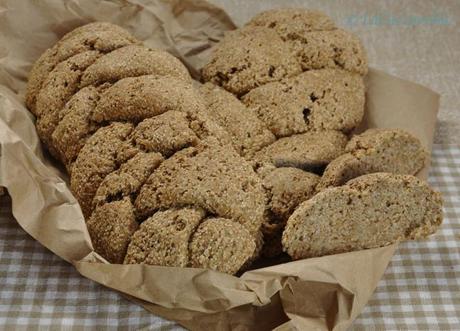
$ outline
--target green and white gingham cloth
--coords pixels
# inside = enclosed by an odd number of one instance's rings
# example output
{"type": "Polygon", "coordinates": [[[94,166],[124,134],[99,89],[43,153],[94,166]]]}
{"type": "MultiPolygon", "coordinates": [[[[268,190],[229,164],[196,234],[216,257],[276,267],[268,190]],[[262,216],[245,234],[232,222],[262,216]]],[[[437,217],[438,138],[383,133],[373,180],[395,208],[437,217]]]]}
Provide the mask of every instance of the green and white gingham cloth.
{"type": "MultiPolygon", "coordinates": [[[[3,195],[0,199],[0,329],[12,330],[25,329],[84,329],[101,330],[105,329],[182,330],[177,324],[152,315],[139,306],[126,300],[117,293],[79,275],[74,268],[44,248],[21,229],[11,215],[11,200],[3,195]]],[[[460,330],[460,145],[434,145],[432,157],[432,167],[429,178],[430,184],[443,193],[445,218],[441,229],[428,240],[401,244],[367,306],[352,326],[350,330],[460,330]]]]}

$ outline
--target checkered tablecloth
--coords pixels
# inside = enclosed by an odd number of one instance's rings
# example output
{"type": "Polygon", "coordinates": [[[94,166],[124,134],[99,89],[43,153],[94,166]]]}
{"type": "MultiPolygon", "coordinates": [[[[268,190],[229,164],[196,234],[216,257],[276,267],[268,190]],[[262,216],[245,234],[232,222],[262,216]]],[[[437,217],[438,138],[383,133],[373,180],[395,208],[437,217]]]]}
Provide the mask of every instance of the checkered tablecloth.
{"type": "MultiPolygon", "coordinates": [[[[98,330],[107,329],[182,330],[179,326],[149,313],[139,306],[128,301],[115,292],[82,277],[71,266],[44,248],[21,229],[12,217],[10,209],[11,201],[6,197],[0,197],[0,329],[91,329],[98,330]]],[[[432,167],[429,179],[431,185],[443,193],[445,204],[445,217],[443,227],[427,241],[402,243],[367,306],[352,326],[351,330],[460,330],[460,146],[434,145],[432,167]]]]}

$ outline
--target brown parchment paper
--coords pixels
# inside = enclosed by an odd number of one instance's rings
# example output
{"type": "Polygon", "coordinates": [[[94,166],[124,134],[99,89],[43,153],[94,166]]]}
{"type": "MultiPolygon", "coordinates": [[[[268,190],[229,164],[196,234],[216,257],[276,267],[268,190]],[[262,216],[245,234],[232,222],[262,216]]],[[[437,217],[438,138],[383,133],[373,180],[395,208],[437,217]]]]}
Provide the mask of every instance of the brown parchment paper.
{"type": "MultiPolygon", "coordinates": [[[[166,49],[182,59],[196,77],[209,55],[210,47],[223,36],[223,31],[236,28],[226,13],[202,0],[166,1],[145,0],[115,1],[74,0],[62,1],[30,1],[2,0],[0,4],[0,186],[5,186],[11,196],[13,214],[20,225],[33,237],[57,255],[74,265],[82,275],[118,291],[155,314],[174,320],[191,329],[236,330],[263,330],[275,328],[279,330],[345,330],[362,310],[375,288],[395,250],[396,245],[380,248],[285,263],[249,271],[238,277],[207,270],[140,265],[111,265],[93,251],[80,208],[68,188],[66,174],[43,151],[35,132],[34,119],[24,106],[23,99],[28,73],[33,63],[45,49],[51,46],[65,33],[80,25],[93,21],[108,21],[121,25],[149,46],[166,49]]],[[[420,138],[427,149],[431,149],[439,101],[439,96],[429,89],[371,69],[366,79],[367,94],[365,119],[358,131],[371,127],[399,127],[410,131],[420,138]]],[[[424,179],[427,175],[428,166],[418,175],[424,179]]]]}

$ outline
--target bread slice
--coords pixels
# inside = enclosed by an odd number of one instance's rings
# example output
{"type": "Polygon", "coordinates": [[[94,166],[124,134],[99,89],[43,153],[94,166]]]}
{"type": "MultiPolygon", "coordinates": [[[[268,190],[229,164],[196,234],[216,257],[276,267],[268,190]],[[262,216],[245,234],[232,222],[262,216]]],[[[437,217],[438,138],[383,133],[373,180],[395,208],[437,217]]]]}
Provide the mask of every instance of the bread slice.
{"type": "Polygon", "coordinates": [[[346,153],[334,160],[327,166],[323,175],[317,187],[317,192],[327,187],[342,185],[351,179],[366,174],[376,172],[389,172],[393,173],[414,175],[426,165],[427,153],[424,149],[419,139],[408,132],[398,129],[375,129],[370,129],[359,135],[355,136],[350,140],[345,149],[346,153]]]}
{"type": "Polygon", "coordinates": [[[423,238],[435,232],[442,221],[442,202],[441,195],[430,188],[427,183],[413,176],[384,173],[375,173],[362,176],[350,181],[344,186],[326,189],[300,205],[288,220],[282,239],[283,249],[294,259],[313,257],[385,246],[403,240],[423,238]]]}

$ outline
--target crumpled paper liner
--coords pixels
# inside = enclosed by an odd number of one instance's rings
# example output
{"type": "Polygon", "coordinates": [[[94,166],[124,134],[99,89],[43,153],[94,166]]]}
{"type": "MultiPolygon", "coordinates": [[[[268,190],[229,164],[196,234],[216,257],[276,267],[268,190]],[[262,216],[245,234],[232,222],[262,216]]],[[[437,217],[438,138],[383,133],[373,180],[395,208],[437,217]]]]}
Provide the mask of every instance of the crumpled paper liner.
{"type": "MultiPolygon", "coordinates": [[[[182,59],[196,77],[209,55],[210,47],[223,36],[223,32],[235,27],[226,13],[202,0],[170,1],[94,1],[90,0],[46,1],[33,2],[9,0],[0,5],[0,143],[0,186],[5,186],[11,196],[13,215],[25,231],[57,255],[74,265],[82,275],[122,293],[155,314],[174,320],[191,329],[240,330],[252,329],[303,330],[345,330],[362,310],[375,288],[395,250],[397,245],[286,263],[249,271],[238,277],[209,270],[139,265],[110,265],[93,250],[80,208],[69,190],[64,171],[44,153],[35,131],[34,119],[24,106],[23,99],[28,73],[33,63],[45,49],[51,46],[65,33],[80,25],[93,21],[108,21],[121,25],[149,46],[166,49],[182,59]]],[[[440,96],[426,88],[371,69],[366,79],[367,94],[365,119],[358,131],[371,127],[396,127],[406,129],[420,138],[427,149],[431,149],[440,96]]],[[[428,166],[418,176],[426,179],[428,166]]]]}

